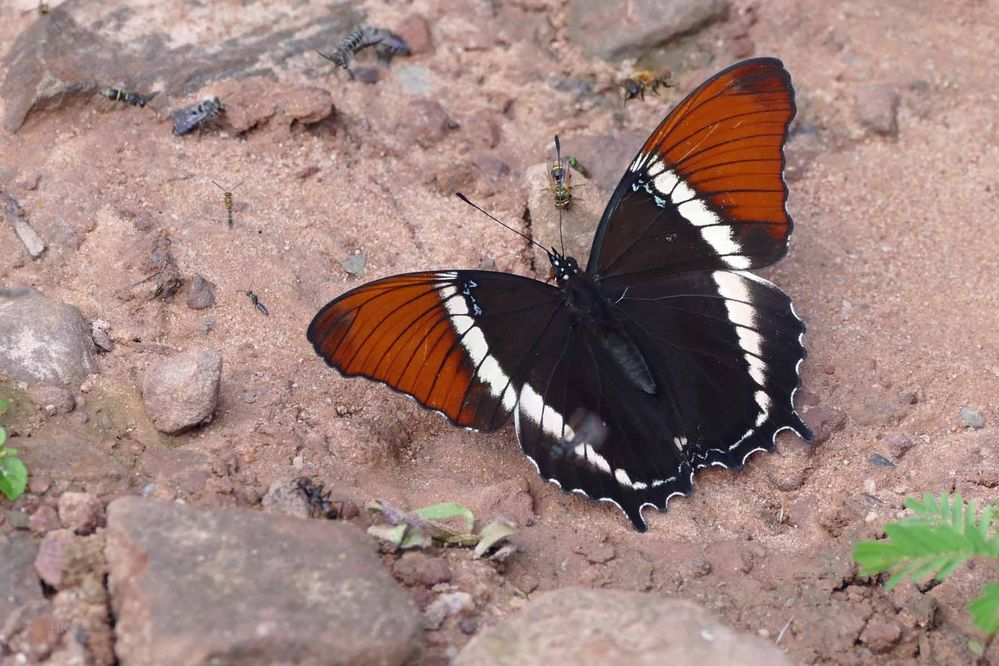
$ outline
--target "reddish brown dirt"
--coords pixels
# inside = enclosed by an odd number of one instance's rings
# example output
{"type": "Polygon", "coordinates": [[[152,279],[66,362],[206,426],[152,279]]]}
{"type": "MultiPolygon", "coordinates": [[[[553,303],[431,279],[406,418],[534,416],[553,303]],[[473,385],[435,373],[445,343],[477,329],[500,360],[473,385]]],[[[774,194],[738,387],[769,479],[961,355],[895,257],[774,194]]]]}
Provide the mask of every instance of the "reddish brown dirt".
{"type": "MultiPolygon", "coordinates": [[[[141,445],[145,456],[175,448],[225,460],[233,471],[223,483],[190,492],[162,487],[157,492],[204,504],[253,505],[273,479],[300,475],[295,460],[339,493],[360,501],[379,497],[410,508],[453,499],[484,512],[525,483],[538,517],[514,539],[519,549],[487,601],[484,624],[518,606],[515,592],[578,584],[650,591],[696,599],[737,627],[774,638],[795,660],[840,663],[967,662],[967,639],[977,637],[964,608],[983,573],[964,571],[926,594],[940,597],[940,611],[928,628],[912,621],[912,599],[858,579],[848,557],[856,540],[876,535],[910,494],[956,490],[981,502],[995,499],[999,461],[999,282],[997,74],[993,49],[998,27],[994,3],[764,2],[756,6],[755,53],[781,56],[798,89],[799,122],[815,135],[794,158],[802,170],[789,186],[795,229],[789,256],[763,274],[789,292],[808,327],[801,400],[846,413],[845,427],[814,448],[785,433],[773,455],[756,455],[743,472],[707,471],[698,475],[694,496],[673,501],[667,513],[647,512],[649,533],[636,534],[616,508],[567,495],[540,480],[508,428],[491,435],[458,430],[380,385],[340,378],[315,357],[303,334],[318,307],[363,279],[428,268],[474,267],[493,261],[499,270],[530,273],[525,245],[448,195],[460,186],[501,219],[520,221],[528,196],[525,168],[545,160],[556,130],[570,151],[574,135],[649,132],[667,108],[654,99],[621,107],[609,85],[621,69],[587,58],[567,41],[566,7],[542,2],[525,14],[554,24],[550,50],[528,45],[476,47],[477,34],[451,1],[446,8],[421,0],[405,7],[369,1],[369,23],[394,26],[402,14],[424,13],[434,27],[436,50],[396,62],[377,85],[352,84],[304,56],[276,81],[261,80],[262,93],[296,100],[309,85],[329,90],[336,110],[333,120],[308,130],[275,122],[238,136],[224,128],[178,139],[151,111],[95,102],[34,116],[15,136],[0,134],[3,175],[51,249],[38,261],[27,260],[10,228],[0,227],[0,283],[32,285],[109,323],[116,344],[86,397],[91,423],[141,445]],[[137,386],[150,355],[200,340],[219,348],[224,358],[221,402],[213,424],[172,439],[157,434],[142,414],[137,386]],[[172,302],[120,300],[115,293],[135,279],[121,261],[141,239],[164,234],[186,279],[199,272],[217,285],[217,305],[208,311],[189,310],[182,291],[172,302]],[[426,67],[443,108],[460,126],[422,148],[405,110],[409,98],[395,75],[409,64],[426,67]],[[867,82],[888,83],[901,94],[897,139],[866,135],[854,118],[854,92],[867,82]],[[606,84],[609,105],[584,104],[546,84],[548,74],[593,76],[606,84]],[[887,433],[905,433],[916,445],[892,468],[869,463],[872,452],[890,456],[887,433]],[[902,638],[875,655],[874,617],[903,628],[902,638]],[[236,229],[226,228],[221,194],[209,179],[237,187],[236,229]],[[357,250],[368,259],[363,278],[350,277],[338,263],[357,250]],[[961,429],[958,409],[977,408],[987,425],[980,431],[961,429]],[[493,176],[471,164],[486,155],[503,160],[513,173],[493,176]],[[271,312],[261,317],[242,292],[252,287],[271,312]],[[489,124],[499,133],[496,147],[482,137],[489,124]],[[205,315],[215,318],[212,332],[201,332],[205,315]]],[[[677,73],[674,98],[732,59],[720,41],[699,64],[677,73]]],[[[0,52],[35,18],[26,14],[0,25],[0,52]]],[[[236,81],[204,89],[253,108],[236,81]]],[[[454,629],[430,640],[437,654],[467,639],[454,629]]],[[[156,475],[157,464],[139,461],[146,473],[156,475]]]]}

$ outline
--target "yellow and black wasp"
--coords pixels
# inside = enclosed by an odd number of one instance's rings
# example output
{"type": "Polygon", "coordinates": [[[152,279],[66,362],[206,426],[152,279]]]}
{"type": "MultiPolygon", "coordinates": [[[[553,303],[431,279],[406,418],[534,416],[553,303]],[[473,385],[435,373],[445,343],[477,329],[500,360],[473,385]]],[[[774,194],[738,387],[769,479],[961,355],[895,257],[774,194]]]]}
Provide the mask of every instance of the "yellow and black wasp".
{"type": "Polygon", "coordinates": [[[648,70],[635,71],[631,76],[618,82],[623,98],[626,102],[639,96],[643,101],[646,91],[656,95],[661,88],[670,87],[669,78],[671,73],[667,71],[658,73],[648,70]]]}
{"type": "Polygon", "coordinates": [[[562,161],[560,150],[560,142],[557,134],[555,138],[556,160],[549,165],[549,178],[551,182],[551,190],[553,195],[555,207],[561,209],[567,209],[571,206],[572,199],[569,167],[567,163],[562,161]]]}
{"type": "MultiPolygon", "coordinates": [[[[215,181],[210,181],[217,187],[223,191],[224,195],[224,205],[227,211],[228,223],[229,228],[233,228],[234,224],[233,213],[233,192],[215,181]]],[[[236,185],[233,190],[240,186],[236,185]]]]}

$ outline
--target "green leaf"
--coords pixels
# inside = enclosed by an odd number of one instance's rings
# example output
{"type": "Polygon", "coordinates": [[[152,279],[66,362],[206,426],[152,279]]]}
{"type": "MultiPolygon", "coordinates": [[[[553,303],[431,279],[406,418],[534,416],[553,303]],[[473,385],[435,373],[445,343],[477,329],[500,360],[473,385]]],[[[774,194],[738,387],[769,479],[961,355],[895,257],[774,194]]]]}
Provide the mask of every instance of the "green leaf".
{"type": "Polygon", "coordinates": [[[887,572],[893,573],[885,585],[889,590],[907,577],[917,580],[930,576],[942,581],[970,558],[985,556],[999,556],[999,536],[990,540],[992,512],[986,508],[977,524],[975,503],[966,504],[958,493],[952,499],[944,493],[938,498],[926,493],[922,500],[907,497],[905,504],[916,516],[885,525],[886,540],[857,543],[852,557],[860,566],[860,574],[869,576],[887,572]]]}
{"type": "Polygon", "coordinates": [[[22,495],[26,487],[28,475],[26,467],[18,458],[10,455],[0,458],[0,491],[10,500],[15,500],[22,495]]]}
{"type": "Polygon", "coordinates": [[[992,635],[999,632],[999,583],[989,583],[984,586],[983,593],[969,604],[969,609],[977,627],[987,635],[992,635]]]}
{"type": "Polygon", "coordinates": [[[3,448],[7,439],[7,433],[4,427],[0,425],[0,449],[4,449],[3,448]]]}
{"type": "Polygon", "coordinates": [[[2,414],[7,410],[8,406],[7,402],[0,400],[0,414],[2,414]]]}
{"type": "Polygon", "coordinates": [[[455,502],[449,502],[434,505],[422,508],[415,511],[421,518],[439,522],[443,522],[454,519],[462,519],[466,522],[465,533],[471,533],[474,525],[474,515],[471,510],[455,502]]]}
{"type": "Polygon", "coordinates": [[[967,645],[968,645],[969,650],[978,656],[982,656],[984,652],[984,645],[978,641],[974,640],[969,640],[967,645]]]}
{"type": "Polygon", "coordinates": [[[501,519],[497,519],[484,527],[480,533],[480,539],[474,550],[473,557],[477,559],[481,557],[491,549],[495,545],[516,533],[516,529],[513,523],[507,520],[501,519]]]}

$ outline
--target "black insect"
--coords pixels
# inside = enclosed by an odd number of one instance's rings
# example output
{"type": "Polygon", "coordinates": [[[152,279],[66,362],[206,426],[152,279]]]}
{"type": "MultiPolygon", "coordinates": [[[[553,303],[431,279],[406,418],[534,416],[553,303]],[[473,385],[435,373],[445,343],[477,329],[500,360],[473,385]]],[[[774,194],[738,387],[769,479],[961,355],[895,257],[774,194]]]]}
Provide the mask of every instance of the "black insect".
{"type": "Polygon", "coordinates": [[[259,297],[251,289],[245,292],[250,301],[262,315],[268,316],[270,314],[264,304],[260,302],[259,297]]]}
{"type": "Polygon", "coordinates": [[[305,496],[310,508],[310,516],[328,519],[337,519],[343,515],[344,501],[330,500],[330,491],[325,489],[322,483],[317,482],[310,478],[303,476],[295,480],[298,488],[305,496]]]}
{"type": "Polygon", "coordinates": [[[199,127],[226,109],[218,97],[212,97],[192,106],[171,112],[170,116],[174,124],[174,134],[179,136],[187,133],[194,129],[199,127]]]}
{"type": "Polygon", "coordinates": [[[102,90],[100,94],[109,99],[140,107],[145,107],[148,101],[148,99],[134,92],[129,92],[120,90],[113,88],[109,88],[105,90],[102,90]]]}
{"type": "Polygon", "coordinates": [[[215,181],[210,181],[224,192],[224,203],[227,213],[229,228],[233,228],[234,224],[233,213],[233,193],[215,181]]]}
{"type": "Polygon", "coordinates": [[[45,15],[49,14],[51,9],[49,4],[43,0],[40,0],[38,7],[39,14],[45,15]]]}
{"type": "Polygon", "coordinates": [[[410,54],[410,48],[402,38],[385,29],[366,26],[362,26],[355,29],[334,52],[330,55],[317,51],[320,55],[346,71],[351,80],[355,79],[354,73],[350,67],[350,62],[357,53],[368,47],[374,46],[379,59],[387,65],[395,55],[406,55],[410,54]]]}
{"type": "Polygon", "coordinates": [[[549,171],[549,175],[554,202],[555,207],[561,209],[568,209],[572,200],[570,178],[570,172],[567,164],[562,161],[560,153],[560,143],[559,138],[556,134],[555,138],[556,160],[550,164],[549,171]]]}
{"type": "Polygon", "coordinates": [[[669,87],[669,72],[658,73],[648,70],[642,70],[634,73],[629,77],[618,82],[623,97],[626,102],[639,96],[643,101],[646,91],[657,94],[661,88],[669,87]]]}

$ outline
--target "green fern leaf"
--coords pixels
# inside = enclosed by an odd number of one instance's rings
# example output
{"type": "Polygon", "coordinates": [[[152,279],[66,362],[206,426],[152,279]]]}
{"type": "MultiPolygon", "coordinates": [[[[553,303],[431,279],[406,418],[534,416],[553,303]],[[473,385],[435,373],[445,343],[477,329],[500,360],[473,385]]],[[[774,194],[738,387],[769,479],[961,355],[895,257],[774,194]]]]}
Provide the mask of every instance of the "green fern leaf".
{"type": "Polygon", "coordinates": [[[990,539],[992,511],[985,509],[980,522],[976,523],[975,517],[977,508],[973,503],[966,505],[959,493],[951,499],[944,493],[938,498],[926,493],[921,501],[915,498],[907,498],[905,504],[916,516],[884,526],[887,540],[857,543],[854,550],[854,560],[860,565],[863,576],[893,571],[886,585],[889,590],[906,578],[921,580],[931,576],[938,580],[943,580],[969,559],[981,556],[999,556],[999,535],[990,539]]]}
{"type": "Polygon", "coordinates": [[[999,583],[990,583],[985,585],[982,595],[978,597],[969,605],[969,609],[978,628],[988,635],[996,634],[999,630],[999,583]]]}

